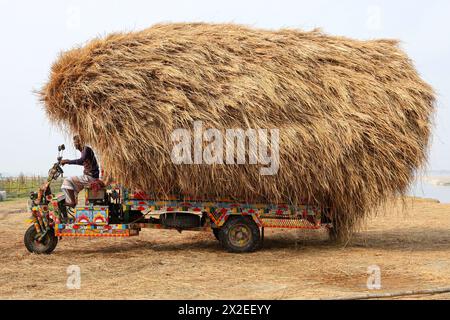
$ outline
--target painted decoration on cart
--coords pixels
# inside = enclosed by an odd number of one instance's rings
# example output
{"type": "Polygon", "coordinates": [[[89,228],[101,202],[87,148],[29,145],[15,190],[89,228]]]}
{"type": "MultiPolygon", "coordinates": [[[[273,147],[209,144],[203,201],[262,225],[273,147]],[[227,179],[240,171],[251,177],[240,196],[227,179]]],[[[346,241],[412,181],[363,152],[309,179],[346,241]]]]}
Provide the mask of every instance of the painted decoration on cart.
{"type": "Polygon", "coordinates": [[[125,224],[107,225],[102,226],[96,225],[67,224],[59,224],[55,226],[56,236],[67,237],[127,237],[135,235],[138,235],[138,230],[130,229],[130,226],[125,224]]]}
{"type": "Polygon", "coordinates": [[[87,225],[91,224],[98,225],[104,225],[108,224],[108,208],[104,207],[92,206],[94,207],[75,208],[75,224],[83,224],[87,225]]]}

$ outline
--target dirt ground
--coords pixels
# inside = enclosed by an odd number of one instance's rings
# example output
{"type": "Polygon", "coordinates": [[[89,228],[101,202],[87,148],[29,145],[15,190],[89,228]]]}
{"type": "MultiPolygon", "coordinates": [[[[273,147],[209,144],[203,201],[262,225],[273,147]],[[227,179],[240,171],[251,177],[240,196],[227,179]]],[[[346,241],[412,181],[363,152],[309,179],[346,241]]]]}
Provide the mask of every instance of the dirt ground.
{"type": "MultiPolygon", "coordinates": [[[[411,199],[407,201],[408,209],[402,212],[400,204],[392,204],[387,211],[370,220],[362,232],[357,233],[346,247],[332,244],[327,240],[326,232],[280,231],[266,230],[265,247],[260,251],[252,254],[238,255],[224,252],[212,234],[188,232],[180,234],[175,231],[144,230],[139,237],[124,239],[63,239],[51,256],[41,256],[28,253],[23,244],[23,235],[27,227],[26,201],[11,201],[0,203],[0,299],[7,299],[189,299],[314,299],[352,296],[361,294],[450,287],[450,205],[440,204],[432,200],[411,199]],[[381,272],[381,290],[367,290],[368,266],[379,265],[381,272]],[[67,289],[67,268],[71,265],[79,265],[81,272],[81,289],[67,289]]],[[[450,299],[450,293],[431,296],[412,296],[407,299],[450,299]]]]}

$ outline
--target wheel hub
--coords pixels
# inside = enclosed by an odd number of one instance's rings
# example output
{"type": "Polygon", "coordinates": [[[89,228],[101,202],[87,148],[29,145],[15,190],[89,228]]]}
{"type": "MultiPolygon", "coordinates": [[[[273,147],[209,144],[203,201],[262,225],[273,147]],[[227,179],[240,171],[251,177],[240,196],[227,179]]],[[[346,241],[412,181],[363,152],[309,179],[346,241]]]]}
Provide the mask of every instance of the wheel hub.
{"type": "Polygon", "coordinates": [[[246,226],[242,225],[238,225],[231,229],[229,235],[230,238],[230,242],[234,245],[239,247],[243,247],[247,245],[250,241],[251,239],[251,230],[246,226]]]}
{"type": "Polygon", "coordinates": [[[45,247],[48,243],[49,242],[49,238],[48,235],[46,235],[40,239],[35,239],[34,241],[34,245],[39,248],[39,247],[41,248],[45,247]]]}

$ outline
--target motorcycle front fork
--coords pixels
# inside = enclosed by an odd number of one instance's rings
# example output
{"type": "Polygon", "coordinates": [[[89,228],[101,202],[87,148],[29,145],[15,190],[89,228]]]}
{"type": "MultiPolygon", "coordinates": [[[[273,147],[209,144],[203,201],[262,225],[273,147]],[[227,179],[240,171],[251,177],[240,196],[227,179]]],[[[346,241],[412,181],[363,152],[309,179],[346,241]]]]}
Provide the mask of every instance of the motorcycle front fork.
{"type": "Polygon", "coordinates": [[[49,223],[47,218],[39,213],[35,212],[37,213],[33,213],[34,217],[34,225],[36,232],[36,240],[40,241],[47,234],[50,229],[49,223]]]}

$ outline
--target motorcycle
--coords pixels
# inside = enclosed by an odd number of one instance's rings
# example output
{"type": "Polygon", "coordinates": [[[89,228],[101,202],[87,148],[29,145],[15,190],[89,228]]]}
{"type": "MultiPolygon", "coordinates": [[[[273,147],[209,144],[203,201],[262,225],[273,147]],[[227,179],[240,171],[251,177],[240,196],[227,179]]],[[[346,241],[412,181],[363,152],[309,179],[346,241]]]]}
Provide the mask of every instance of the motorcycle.
{"type": "Polygon", "coordinates": [[[110,186],[106,187],[102,181],[98,179],[89,186],[84,188],[86,193],[84,206],[73,208],[67,205],[65,195],[61,195],[57,196],[52,193],[51,186],[52,182],[63,176],[64,172],[62,168],[62,154],[65,149],[65,145],[60,145],[58,148],[57,162],[49,169],[47,179],[40,187],[38,191],[30,193],[29,208],[31,215],[31,224],[25,233],[24,238],[24,244],[29,252],[39,254],[50,254],[56,247],[62,233],[67,236],[67,230],[70,235],[77,236],[77,230],[89,227],[87,233],[80,232],[87,235],[90,231],[90,226],[96,226],[97,229],[109,230],[109,224],[119,224],[128,223],[132,221],[137,222],[143,218],[142,212],[138,210],[131,210],[124,212],[122,202],[121,195],[125,192],[122,187],[117,186],[113,188],[110,186]],[[89,216],[95,212],[95,216],[91,217],[89,216]]]}
{"type": "Polygon", "coordinates": [[[65,149],[65,145],[60,145],[58,148],[57,162],[55,162],[48,172],[48,176],[46,180],[40,187],[38,191],[30,193],[29,208],[32,214],[31,223],[24,236],[24,244],[29,252],[41,254],[49,254],[54,250],[58,242],[58,237],[55,236],[54,228],[56,223],[61,223],[61,221],[67,221],[71,210],[65,203],[65,196],[56,197],[51,190],[51,182],[63,176],[64,172],[61,163],[62,159],[62,154],[65,149]]]}

